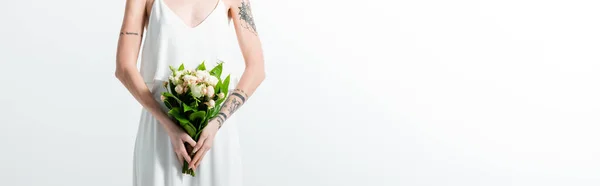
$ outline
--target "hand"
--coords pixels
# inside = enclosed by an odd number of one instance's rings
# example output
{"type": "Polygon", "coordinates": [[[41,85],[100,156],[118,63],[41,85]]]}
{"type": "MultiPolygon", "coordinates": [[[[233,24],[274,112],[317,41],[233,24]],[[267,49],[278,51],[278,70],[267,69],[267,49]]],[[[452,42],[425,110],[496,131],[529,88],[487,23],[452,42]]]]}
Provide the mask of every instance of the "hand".
{"type": "Polygon", "coordinates": [[[193,147],[197,144],[196,143],[193,139],[192,137],[191,137],[175,123],[171,120],[167,120],[167,122],[171,122],[166,126],[172,126],[167,131],[175,153],[180,164],[183,165],[183,161],[185,160],[190,166],[191,164],[191,158],[189,155],[188,151],[186,150],[185,143],[186,142],[193,147]]]}
{"type": "Polygon", "coordinates": [[[219,124],[217,120],[214,119],[210,121],[209,122],[200,135],[199,139],[197,143],[194,147],[192,153],[194,157],[193,158],[190,164],[194,171],[200,163],[207,151],[212,147],[214,138],[219,128],[219,124]]]}

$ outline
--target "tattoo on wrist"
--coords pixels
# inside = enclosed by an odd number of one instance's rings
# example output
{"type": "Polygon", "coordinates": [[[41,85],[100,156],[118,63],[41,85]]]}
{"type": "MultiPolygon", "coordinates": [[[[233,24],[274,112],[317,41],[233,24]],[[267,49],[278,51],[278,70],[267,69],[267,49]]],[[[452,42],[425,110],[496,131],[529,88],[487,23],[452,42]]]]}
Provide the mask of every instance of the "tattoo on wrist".
{"type": "Polygon", "coordinates": [[[120,32],[121,37],[123,35],[133,35],[137,36],[140,35],[136,32],[120,32]]]}
{"type": "Polygon", "coordinates": [[[249,1],[245,0],[242,0],[241,5],[237,8],[239,8],[239,14],[238,12],[239,18],[242,21],[241,26],[247,29],[256,35],[257,35],[257,32],[255,24],[253,17],[252,12],[249,1]]]}
{"type": "Polygon", "coordinates": [[[226,120],[227,119],[227,115],[225,113],[221,112],[219,112],[218,115],[220,118],[221,116],[223,120],[226,120]]]}
{"type": "Polygon", "coordinates": [[[220,115],[216,117],[216,118],[218,125],[219,130],[220,129],[222,125],[223,124],[225,119],[220,115]]]}
{"type": "Polygon", "coordinates": [[[219,129],[225,121],[230,116],[243,104],[244,104],[248,97],[246,93],[243,90],[239,89],[235,89],[230,95],[224,103],[221,112],[219,112],[217,116],[217,120],[219,124],[219,129]]]}

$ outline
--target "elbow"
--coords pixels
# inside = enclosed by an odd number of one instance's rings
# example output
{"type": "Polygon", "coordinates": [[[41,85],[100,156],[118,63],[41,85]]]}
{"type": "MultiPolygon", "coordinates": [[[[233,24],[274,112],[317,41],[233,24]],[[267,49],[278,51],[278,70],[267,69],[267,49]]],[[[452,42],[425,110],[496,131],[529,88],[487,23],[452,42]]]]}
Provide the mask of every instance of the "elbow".
{"type": "Polygon", "coordinates": [[[116,68],[114,72],[115,78],[119,80],[122,80],[124,75],[123,76],[124,72],[122,71],[125,71],[121,68],[116,68]]]}
{"type": "Polygon", "coordinates": [[[128,72],[128,68],[120,65],[117,65],[117,66],[114,72],[115,78],[119,79],[117,80],[123,81],[126,77],[128,72]]]}
{"type": "Polygon", "coordinates": [[[115,70],[114,74],[116,79],[119,79],[120,80],[122,75],[121,74],[123,73],[118,70],[115,70]]]}
{"type": "Polygon", "coordinates": [[[266,78],[266,74],[265,70],[261,68],[262,69],[259,69],[255,70],[255,79],[257,84],[261,84],[265,79],[266,78]]]}
{"type": "Polygon", "coordinates": [[[260,84],[264,81],[266,77],[266,73],[264,67],[261,65],[256,65],[252,66],[247,66],[244,73],[248,73],[248,75],[250,75],[252,80],[250,80],[256,83],[254,84],[260,84]]]}

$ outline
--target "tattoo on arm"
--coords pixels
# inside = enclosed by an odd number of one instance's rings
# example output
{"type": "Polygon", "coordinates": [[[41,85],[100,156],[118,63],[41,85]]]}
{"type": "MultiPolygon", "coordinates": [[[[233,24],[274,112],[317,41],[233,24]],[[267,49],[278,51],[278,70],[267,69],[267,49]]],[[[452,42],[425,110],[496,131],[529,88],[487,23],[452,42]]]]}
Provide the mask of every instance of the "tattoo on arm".
{"type": "Polygon", "coordinates": [[[239,18],[242,21],[241,26],[247,29],[256,35],[257,35],[257,32],[255,24],[253,17],[252,12],[249,1],[245,0],[242,0],[241,5],[237,8],[239,8],[239,14],[238,12],[239,18]]]}
{"type": "Polygon", "coordinates": [[[120,34],[121,36],[126,35],[133,35],[137,36],[140,35],[136,32],[120,32],[120,34]]]}
{"type": "Polygon", "coordinates": [[[223,106],[218,114],[216,119],[218,123],[220,128],[227,118],[229,118],[239,107],[245,103],[248,98],[247,94],[242,90],[240,89],[235,89],[230,95],[224,103],[223,106]]]}

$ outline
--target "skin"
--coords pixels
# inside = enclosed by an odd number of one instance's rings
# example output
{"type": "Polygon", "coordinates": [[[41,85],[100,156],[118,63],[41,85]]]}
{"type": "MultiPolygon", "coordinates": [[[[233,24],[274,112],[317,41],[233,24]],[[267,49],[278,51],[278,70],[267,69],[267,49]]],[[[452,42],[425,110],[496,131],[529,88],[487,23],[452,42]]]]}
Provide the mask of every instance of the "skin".
{"type": "MultiPolygon", "coordinates": [[[[228,11],[229,17],[233,21],[236,35],[245,63],[245,69],[236,88],[224,103],[218,117],[211,120],[201,134],[197,143],[171,119],[161,108],[160,103],[153,98],[152,94],[144,82],[137,68],[138,55],[142,41],[142,34],[147,24],[148,17],[153,0],[127,0],[117,48],[115,75],[137,101],[159,121],[169,136],[175,153],[180,163],[187,161],[192,169],[196,170],[205,155],[211,148],[218,131],[230,116],[248,100],[265,78],[263,51],[253,18],[249,0],[222,0],[228,11]],[[187,152],[184,143],[188,143],[193,147],[192,152],[187,152]],[[193,154],[192,158],[189,154],[193,154]]],[[[217,1],[199,1],[195,2],[183,0],[163,0],[167,4],[174,9],[184,22],[196,26],[202,22],[205,17],[209,15],[217,1]],[[192,4],[188,7],[184,4],[192,4]]]]}

